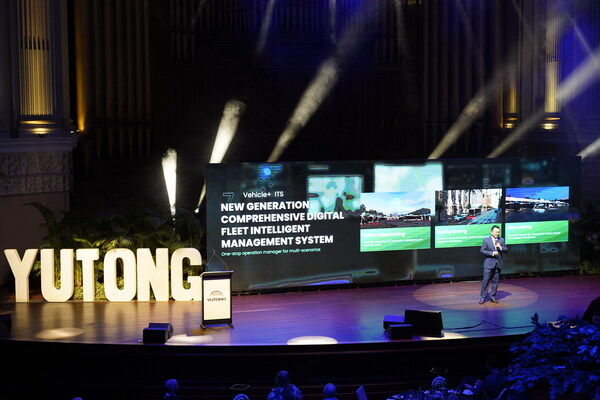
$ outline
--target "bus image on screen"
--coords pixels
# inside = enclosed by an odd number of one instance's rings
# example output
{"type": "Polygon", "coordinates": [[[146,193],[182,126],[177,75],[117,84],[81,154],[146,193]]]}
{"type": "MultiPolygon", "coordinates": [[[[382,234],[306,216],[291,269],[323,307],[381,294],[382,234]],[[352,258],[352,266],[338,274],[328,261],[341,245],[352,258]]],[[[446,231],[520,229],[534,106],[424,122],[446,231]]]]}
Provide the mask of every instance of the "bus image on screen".
{"type": "Polygon", "coordinates": [[[430,234],[432,213],[434,202],[434,191],[425,192],[379,193],[365,193],[361,194],[360,250],[362,252],[423,249],[430,248],[430,234]]]}
{"type": "Polygon", "coordinates": [[[507,243],[517,244],[559,242],[568,241],[569,231],[569,186],[559,186],[557,187],[517,188],[506,188],[506,212],[505,216],[506,228],[506,237],[507,243]]]}

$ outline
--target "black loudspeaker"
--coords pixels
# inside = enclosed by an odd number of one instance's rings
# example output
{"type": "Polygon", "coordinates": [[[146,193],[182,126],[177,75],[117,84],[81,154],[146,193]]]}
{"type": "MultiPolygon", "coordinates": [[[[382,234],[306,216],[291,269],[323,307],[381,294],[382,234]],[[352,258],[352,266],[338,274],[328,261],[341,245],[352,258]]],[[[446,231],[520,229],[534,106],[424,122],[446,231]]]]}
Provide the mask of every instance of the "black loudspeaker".
{"type": "Polygon", "coordinates": [[[405,324],[411,324],[413,328],[413,333],[417,335],[435,337],[443,337],[442,329],[443,329],[442,315],[440,311],[405,310],[405,324]]]}
{"type": "Polygon", "coordinates": [[[9,333],[11,329],[12,323],[11,313],[9,312],[2,312],[4,313],[0,313],[0,335],[5,335],[9,333]]]}
{"type": "Polygon", "coordinates": [[[383,326],[384,330],[388,328],[390,326],[388,325],[397,324],[402,324],[406,321],[405,320],[404,316],[396,315],[385,315],[383,322],[383,326]]]}
{"type": "Polygon", "coordinates": [[[143,329],[143,343],[154,343],[163,344],[172,336],[173,332],[173,326],[169,323],[150,323],[148,327],[143,329]]]}
{"type": "Polygon", "coordinates": [[[149,323],[148,329],[149,328],[155,328],[166,329],[167,331],[167,339],[172,337],[173,333],[173,326],[169,323],[149,323]]]}
{"type": "Polygon", "coordinates": [[[413,329],[412,325],[408,324],[393,324],[388,326],[386,330],[386,335],[389,339],[393,340],[398,339],[413,339],[413,329]]]}

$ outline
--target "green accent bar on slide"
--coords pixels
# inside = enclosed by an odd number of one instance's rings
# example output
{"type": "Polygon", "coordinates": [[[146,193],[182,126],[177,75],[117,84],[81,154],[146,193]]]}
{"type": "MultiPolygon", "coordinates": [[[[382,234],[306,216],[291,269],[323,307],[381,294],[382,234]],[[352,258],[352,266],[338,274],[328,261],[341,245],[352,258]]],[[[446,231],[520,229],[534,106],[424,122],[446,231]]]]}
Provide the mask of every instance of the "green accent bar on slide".
{"type": "Polygon", "coordinates": [[[568,231],[569,223],[566,219],[559,221],[528,222],[510,223],[506,223],[506,240],[507,244],[545,243],[556,242],[564,242],[568,241],[568,231]]]}
{"type": "Polygon", "coordinates": [[[385,251],[404,250],[425,249],[429,249],[431,245],[430,234],[430,227],[409,227],[405,228],[393,228],[371,229],[361,229],[360,234],[360,252],[385,251]]]}
{"type": "Polygon", "coordinates": [[[496,224],[475,224],[471,225],[461,225],[435,226],[435,248],[469,247],[481,246],[484,239],[491,234],[491,228],[496,224]]]}

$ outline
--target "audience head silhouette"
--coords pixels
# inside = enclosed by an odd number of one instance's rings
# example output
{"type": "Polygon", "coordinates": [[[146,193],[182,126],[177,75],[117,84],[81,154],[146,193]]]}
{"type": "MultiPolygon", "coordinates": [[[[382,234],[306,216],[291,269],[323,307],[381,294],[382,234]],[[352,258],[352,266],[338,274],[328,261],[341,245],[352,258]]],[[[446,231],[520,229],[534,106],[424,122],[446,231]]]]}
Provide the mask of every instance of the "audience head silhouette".
{"type": "Polygon", "coordinates": [[[331,383],[327,383],[324,388],[324,397],[327,399],[334,399],[336,396],[337,392],[336,387],[335,385],[331,383]]]}
{"type": "Polygon", "coordinates": [[[276,387],[272,389],[267,399],[268,400],[302,400],[303,395],[301,391],[294,385],[290,381],[290,377],[288,371],[283,370],[278,373],[275,381],[276,387]]]}
{"type": "Polygon", "coordinates": [[[278,373],[278,374],[276,378],[276,386],[281,387],[285,387],[289,385],[290,383],[290,379],[289,374],[287,371],[283,370],[278,373]]]}
{"type": "Polygon", "coordinates": [[[164,397],[164,399],[169,400],[177,400],[178,398],[177,394],[176,394],[179,388],[179,385],[177,380],[173,379],[169,379],[165,381],[165,387],[166,393],[164,397]]]}
{"type": "Polygon", "coordinates": [[[165,388],[168,394],[169,393],[173,393],[177,392],[178,388],[178,384],[177,380],[173,379],[168,379],[165,383],[165,388]]]}

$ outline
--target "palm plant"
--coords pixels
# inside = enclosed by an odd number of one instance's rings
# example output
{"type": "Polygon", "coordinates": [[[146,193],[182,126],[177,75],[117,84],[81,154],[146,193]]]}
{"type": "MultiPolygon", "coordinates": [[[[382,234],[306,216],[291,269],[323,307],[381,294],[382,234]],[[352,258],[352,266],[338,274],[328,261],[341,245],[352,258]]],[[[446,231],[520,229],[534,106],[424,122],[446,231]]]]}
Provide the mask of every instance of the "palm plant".
{"type": "MultiPolygon", "coordinates": [[[[103,262],[104,256],[110,249],[125,248],[134,251],[139,248],[168,248],[170,254],[180,248],[202,248],[204,239],[204,229],[200,221],[188,210],[178,209],[174,219],[169,214],[156,212],[146,208],[129,208],[117,213],[101,214],[92,218],[79,216],[70,211],[59,214],[40,203],[27,203],[39,210],[44,219],[42,225],[48,232],[40,248],[64,249],[99,248],[100,258],[95,264],[95,276],[97,280],[96,298],[104,298],[102,284],[104,267],[103,262]]],[[[75,298],[82,298],[82,271],[80,263],[75,263],[75,298]]],[[[184,278],[190,275],[198,275],[203,267],[186,264],[184,268],[184,278]]],[[[41,272],[41,264],[38,260],[32,268],[37,277],[41,272]]],[[[60,283],[60,275],[55,267],[55,284],[60,283]]],[[[59,253],[55,251],[55,265],[59,264],[59,253]]]]}

